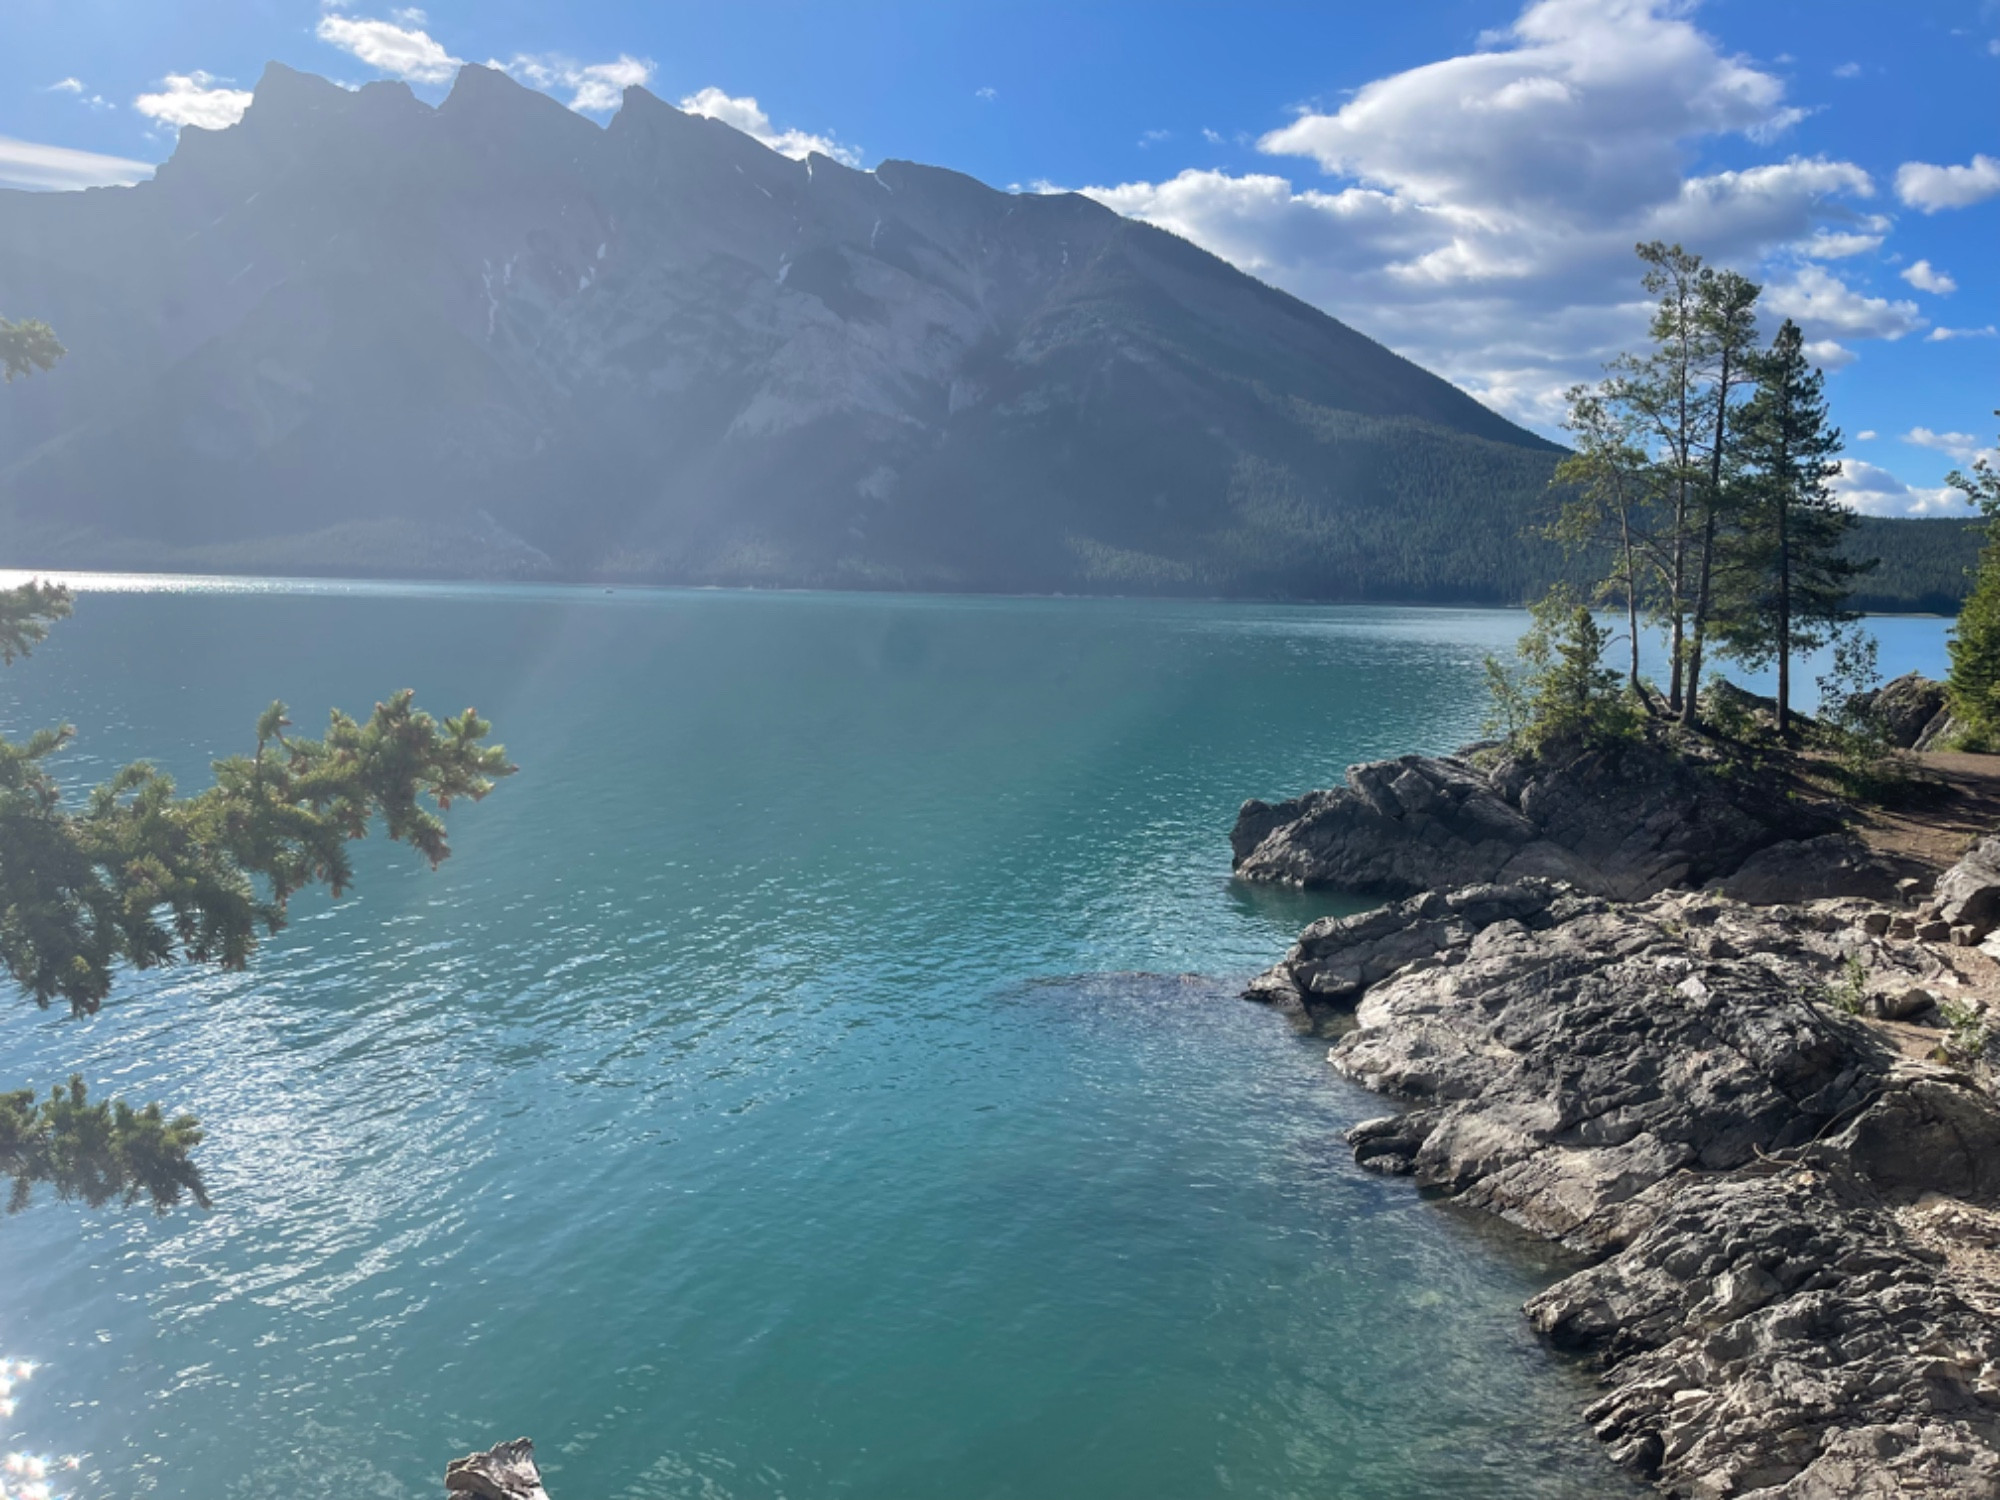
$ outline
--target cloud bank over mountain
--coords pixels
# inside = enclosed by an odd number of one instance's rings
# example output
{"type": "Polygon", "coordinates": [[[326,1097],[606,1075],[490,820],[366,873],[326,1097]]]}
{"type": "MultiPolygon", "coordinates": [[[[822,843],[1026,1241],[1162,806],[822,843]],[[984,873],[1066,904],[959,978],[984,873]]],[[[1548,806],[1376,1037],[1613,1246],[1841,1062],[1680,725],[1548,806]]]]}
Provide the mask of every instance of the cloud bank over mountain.
{"type": "Polygon", "coordinates": [[[1098,201],[1181,234],[1324,307],[1366,315],[1378,334],[1518,418],[1547,425],[1560,415],[1562,390],[1642,335],[1645,317],[1631,247],[1642,239],[1680,240],[1718,261],[1763,271],[1772,310],[1799,319],[1822,362],[1835,367],[1852,359],[1856,341],[1903,338],[1928,326],[1917,306],[1855,292],[1832,262],[1878,247],[1889,230],[1873,175],[1852,161],[1779,153],[1801,114],[1778,76],[1726,51],[1679,5],[1660,0],[1540,0],[1474,51],[1371,82],[1334,110],[1309,110],[1257,142],[1266,156],[1309,162],[1329,184],[1299,183],[1291,175],[1188,170],[1171,179],[1085,188],[1098,201]],[[1745,141],[1777,158],[1751,167],[1695,173],[1687,166],[1701,145],[1721,137],[1745,141]]]}

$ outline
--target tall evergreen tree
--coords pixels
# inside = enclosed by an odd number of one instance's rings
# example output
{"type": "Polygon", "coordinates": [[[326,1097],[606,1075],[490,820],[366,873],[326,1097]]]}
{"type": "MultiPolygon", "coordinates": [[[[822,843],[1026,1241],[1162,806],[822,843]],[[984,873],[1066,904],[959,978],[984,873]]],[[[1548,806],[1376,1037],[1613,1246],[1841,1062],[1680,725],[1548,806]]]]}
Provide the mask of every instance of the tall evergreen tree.
{"type": "Polygon", "coordinates": [[[1854,581],[1874,564],[1848,559],[1843,550],[1857,517],[1835,500],[1828,482],[1838,473],[1842,434],[1829,423],[1822,372],[1807,361],[1801,329],[1787,319],[1766,353],[1753,362],[1757,389],[1736,420],[1738,453],[1737,516],[1717,562],[1718,587],[1714,623],[1723,651],[1753,667],[1777,663],[1777,732],[1790,733],[1790,669],[1795,655],[1824,646],[1836,626],[1856,616],[1847,603],[1854,581]]]}
{"type": "Polygon", "coordinates": [[[1686,643],[1695,590],[1693,568],[1702,479],[1701,441],[1708,424],[1701,370],[1708,353],[1701,311],[1702,258],[1679,245],[1653,241],[1636,246],[1645,268],[1641,285],[1658,300],[1647,332],[1653,349],[1645,355],[1625,354],[1612,362],[1604,391],[1607,402],[1619,410],[1652,454],[1661,514],[1650,549],[1655,577],[1654,612],[1667,633],[1669,652],[1668,707],[1681,712],[1685,695],[1686,643]]]}
{"type": "Polygon", "coordinates": [[[1699,720],[1699,684],[1714,603],[1716,544],[1733,489],[1731,480],[1738,465],[1735,420],[1742,393],[1751,385],[1758,356],[1755,306],[1762,288],[1732,270],[1704,270],[1698,282],[1696,302],[1697,346],[1706,387],[1702,404],[1707,418],[1705,471],[1700,491],[1700,518],[1686,681],[1680,720],[1692,728],[1699,720]]]}
{"type": "Polygon", "coordinates": [[[1973,588],[1962,606],[1949,643],[1950,669],[1947,684],[1952,712],[1966,725],[1969,743],[1987,748],[2000,738],[2000,525],[2000,466],[1982,457],[1976,461],[1970,474],[1955,470],[1947,476],[1948,483],[1962,491],[1987,517],[1986,540],[1977,567],[1973,588]]]}

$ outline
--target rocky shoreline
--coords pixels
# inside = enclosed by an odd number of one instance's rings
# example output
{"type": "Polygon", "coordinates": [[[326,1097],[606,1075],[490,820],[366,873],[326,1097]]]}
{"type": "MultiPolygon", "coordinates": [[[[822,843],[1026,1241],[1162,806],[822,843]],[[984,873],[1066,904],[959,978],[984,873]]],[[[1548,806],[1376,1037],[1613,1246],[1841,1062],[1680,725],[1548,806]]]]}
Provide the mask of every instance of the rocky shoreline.
{"type": "Polygon", "coordinates": [[[1839,807],[1775,770],[1749,771],[1692,763],[1683,752],[1641,741],[1584,754],[1554,767],[1497,753],[1484,763],[1467,750],[1451,756],[1411,756],[1349,767],[1344,785],[1275,804],[1253,799],[1243,805],[1231,835],[1233,869],[1243,879],[1393,896],[1531,878],[1561,879],[1585,892],[1629,901],[1673,887],[1710,885],[1751,901],[1843,895],[1889,897],[1914,868],[1871,852],[1845,828],[1839,807]]]}
{"type": "Polygon", "coordinates": [[[1334,1068],[1406,1107],[1356,1126],[1347,1137],[1360,1164],[1496,1215],[1579,1255],[1584,1266],[1528,1303],[1529,1322],[1551,1346],[1592,1360],[1604,1390],[1585,1415],[1615,1460],[1674,1496],[1802,1500],[1857,1496],[2000,1497],[2000,1131],[1992,1021],[2000,1011],[2000,837],[1983,841],[1918,905],[1922,883],[1837,832],[1711,796],[1675,829],[1664,777],[1645,769],[1623,813],[1581,773],[1582,801],[1559,810],[1551,780],[1416,757],[1352,769],[1345,788],[1277,807],[1250,803],[1238,825],[1239,874],[1380,890],[1415,885],[1422,893],[1363,914],[1319,921],[1246,994],[1331,1039],[1334,1068]],[[1736,899],[1783,890],[1783,905],[1736,899]]]}

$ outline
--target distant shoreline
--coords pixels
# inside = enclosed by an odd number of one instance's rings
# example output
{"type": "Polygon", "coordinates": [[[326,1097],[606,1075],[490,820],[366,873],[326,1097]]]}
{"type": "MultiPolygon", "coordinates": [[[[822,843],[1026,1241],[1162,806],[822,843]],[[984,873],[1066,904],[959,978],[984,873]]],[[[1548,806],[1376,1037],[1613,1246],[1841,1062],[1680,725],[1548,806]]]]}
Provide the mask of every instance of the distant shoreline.
{"type": "MultiPolygon", "coordinates": [[[[192,570],[0,565],[0,587],[36,579],[62,583],[80,592],[133,593],[170,592],[176,583],[193,592],[232,593],[271,592],[310,593],[424,591],[554,591],[596,596],[607,594],[730,594],[841,597],[1151,603],[1194,605],[1253,605],[1298,609],[1381,608],[1526,612],[1527,603],[1411,598],[1305,598],[1259,595],[1197,595],[1193,594],[853,587],[743,583],[619,582],[581,578],[479,578],[412,574],[233,572],[192,570]]],[[[1950,619],[1956,611],[1912,609],[1866,609],[1864,618],[1950,619]]]]}

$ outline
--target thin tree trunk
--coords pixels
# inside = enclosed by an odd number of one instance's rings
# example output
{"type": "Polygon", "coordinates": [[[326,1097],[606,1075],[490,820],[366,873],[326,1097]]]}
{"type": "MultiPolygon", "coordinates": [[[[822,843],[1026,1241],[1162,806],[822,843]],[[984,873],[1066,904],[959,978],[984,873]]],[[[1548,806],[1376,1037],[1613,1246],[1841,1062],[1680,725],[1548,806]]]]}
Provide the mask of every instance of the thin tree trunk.
{"type": "Polygon", "coordinates": [[[1777,728],[1780,739],[1788,738],[1790,731],[1789,694],[1790,684],[1791,630],[1790,573],[1788,519],[1790,504],[1790,465],[1788,448],[1781,448],[1779,457],[1776,519],[1778,548],[1777,647],[1778,651],[1777,728]]]}
{"type": "Polygon", "coordinates": [[[1711,581],[1714,544],[1721,499],[1721,475],[1726,442],[1732,369],[1727,344],[1722,348],[1714,398],[1717,406],[1708,489],[1704,506],[1704,521],[1698,586],[1695,604],[1687,688],[1680,721],[1691,729],[1699,723],[1699,680],[1705,643],[1707,619],[1711,606],[1711,581]]]}
{"type": "Polygon", "coordinates": [[[1675,536],[1669,601],[1672,619],[1670,635],[1671,664],[1668,702],[1671,713],[1680,714],[1683,702],[1684,653],[1685,645],[1686,483],[1684,470],[1679,482],[1674,521],[1675,536]]]}
{"type": "Polygon", "coordinates": [[[1697,588],[1693,614],[1691,639],[1688,654],[1688,673],[1680,720],[1685,727],[1694,728],[1699,722],[1699,682],[1704,653],[1706,624],[1710,606],[1712,564],[1717,518],[1717,505],[1711,500],[1705,510],[1697,588]]]}
{"type": "Polygon", "coordinates": [[[1622,502],[1619,513],[1630,648],[1630,665],[1629,678],[1631,691],[1643,704],[1645,696],[1640,677],[1639,610],[1637,599],[1637,567],[1630,527],[1629,509],[1622,502]]]}

